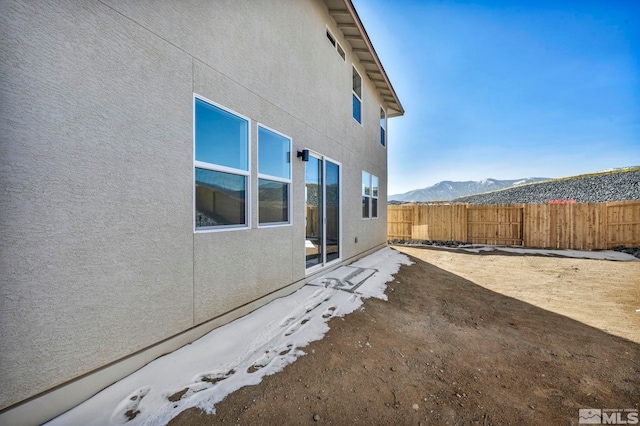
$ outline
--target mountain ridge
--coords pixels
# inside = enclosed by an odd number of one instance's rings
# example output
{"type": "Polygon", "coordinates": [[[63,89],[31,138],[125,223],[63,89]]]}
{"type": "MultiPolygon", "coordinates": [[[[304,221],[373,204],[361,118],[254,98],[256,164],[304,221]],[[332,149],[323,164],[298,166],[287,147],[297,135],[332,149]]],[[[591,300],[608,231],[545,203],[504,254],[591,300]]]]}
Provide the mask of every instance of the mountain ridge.
{"type": "Polygon", "coordinates": [[[483,179],[479,181],[441,181],[431,186],[406,192],[401,194],[388,195],[388,201],[411,202],[444,201],[450,201],[456,198],[471,195],[513,187],[519,185],[543,181],[552,178],[532,177],[519,179],[501,180],[490,178],[483,179]]]}

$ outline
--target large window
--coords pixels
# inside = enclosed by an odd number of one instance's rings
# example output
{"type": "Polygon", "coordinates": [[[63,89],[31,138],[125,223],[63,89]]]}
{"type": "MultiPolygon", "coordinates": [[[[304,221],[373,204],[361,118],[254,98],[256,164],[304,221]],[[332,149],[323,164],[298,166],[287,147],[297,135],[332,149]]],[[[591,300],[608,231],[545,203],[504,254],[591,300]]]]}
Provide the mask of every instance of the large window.
{"type": "Polygon", "coordinates": [[[382,107],[380,109],[380,141],[381,145],[386,147],[387,137],[387,120],[386,113],[382,107]]]}
{"type": "Polygon", "coordinates": [[[352,69],[352,93],[353,113],[353,117],[358,123],[362,123],[361,113],[362,105],[362,78],[356,70],[354,66],[352,69]]]}
{"type": "Polygon", "coordinates": [[[259,225],[290,224],[290,198],[291,176],[291,140],[287,137],[263,126],[258,125],[258,171],[259,225]]]}
{"type": "Polygon", "coordinates": [[[249,120],[203,99],[195,97],[195,163],[195,230],[248,227],[248,198],[249,156],[249,120]]]}
{"type": "Polygon", "coordinates": [[[374,176],[367,172],[363,171],[362,174],[362,218],[365,219],[378,217],[378,204],[379,182],[378,177],[374,176]]]}

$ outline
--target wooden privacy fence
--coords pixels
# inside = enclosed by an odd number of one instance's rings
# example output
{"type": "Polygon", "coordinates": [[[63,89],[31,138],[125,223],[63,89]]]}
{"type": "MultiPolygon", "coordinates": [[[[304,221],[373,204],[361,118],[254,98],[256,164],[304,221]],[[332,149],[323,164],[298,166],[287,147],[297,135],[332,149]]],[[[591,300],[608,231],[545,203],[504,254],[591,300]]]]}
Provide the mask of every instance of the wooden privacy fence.
{"type": "Polygon", "coordinates": [[[474,244],[513,245],[535,248],[550,248],[592,250],[607,249],[622,245],[630,247],[640,246],[640,200],[600,203],[549,204],[482,205],[459,204],[437,205],[388,205],[388,238],[404,240],[432,240],[469,242],[474,244]]]}

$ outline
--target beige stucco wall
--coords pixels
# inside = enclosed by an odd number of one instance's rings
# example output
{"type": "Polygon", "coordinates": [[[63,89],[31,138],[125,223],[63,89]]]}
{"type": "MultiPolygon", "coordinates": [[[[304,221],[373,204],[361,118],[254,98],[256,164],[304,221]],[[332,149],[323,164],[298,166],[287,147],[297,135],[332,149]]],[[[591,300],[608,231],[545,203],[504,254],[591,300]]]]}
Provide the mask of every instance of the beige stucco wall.
{"type": "Polygon", "coordinates": [[[361,65],[356,64],[364,83],[362,127],[351,118],[351,53],[320,0],[177,2],[103,0],[42,2],[7,0],[0,3],[0,92],[2,107],[0,118],[0,234],[0,378],[0,410],[109,364],[305,278],[304,255],[304,163],[293,157],[292,226],[265,228],[257,227],[257,122],[292,137],[293,149],[310,149],[342,163],[342,260],[347,260],[386,241],[386,149],[379,144],[379,98],[361,65]],[[206,97],[251,119],[252,196],[251,230],[193,233],[193,93],[206,97]],[[361,220],[360,189],[362,169],[380,177],[380,219],[361,220]],[[347,53],[347,62],[341,59],[324,34],[327,25],[347,53]]]}

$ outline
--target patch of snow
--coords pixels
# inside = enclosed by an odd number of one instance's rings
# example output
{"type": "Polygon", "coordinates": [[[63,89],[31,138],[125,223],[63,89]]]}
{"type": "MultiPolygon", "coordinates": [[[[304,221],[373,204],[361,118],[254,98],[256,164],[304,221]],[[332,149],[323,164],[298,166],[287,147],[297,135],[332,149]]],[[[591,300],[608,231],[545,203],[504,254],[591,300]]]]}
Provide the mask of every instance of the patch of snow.
{"type": "Polygon", "coordinates": [[[164,425],[181,412],[192,407],[198,407],[209,413],[215,413],[215,405],[231,393],[245,386],[258,384],[263,377],[280,371],[305,353],[302,349],[311,342],[321,339],[329,329],[327,322],[333,317],[346,315],[361,307],[365,298],[373,297],[387,300],[384,290],[402,265],[411,264],[407,256],[386,247],[351,264],[351,266],[378,270],[353,293],[314,286],[305,286],[291,295],[276,300],[239,319],[216,329],[194,342],[155,360],[130,375],[110,386],[78,406],[50,421],[48,426],[85,425],[164,425]]]}
{"type": "Polygon", "coordinates": [[[472,246],[461,246],[457,248],[472,252],[478,253],[482,251],[493,251],[497,250],[501,251],[525,254],[552,255],[565,257],[601,260],[632,261],[640,261],[640,260],[632,255],[626,253],[609,250],[601,251],[588,251],[563,249],[561,250],[539,249],[523,248],[503,246],[481,245],[474,245],[472,246]]]}

